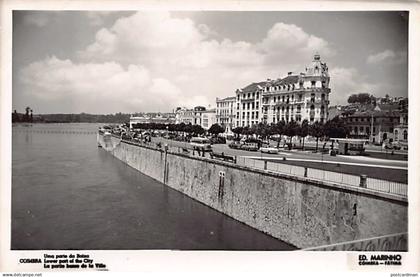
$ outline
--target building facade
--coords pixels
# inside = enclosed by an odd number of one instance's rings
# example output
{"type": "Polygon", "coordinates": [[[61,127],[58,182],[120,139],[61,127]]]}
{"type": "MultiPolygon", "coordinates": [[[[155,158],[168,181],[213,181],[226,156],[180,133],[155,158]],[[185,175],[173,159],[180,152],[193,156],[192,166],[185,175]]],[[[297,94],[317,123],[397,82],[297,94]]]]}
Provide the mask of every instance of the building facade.
{"type": "Polygon", "coordinates": [[[168,124],[174,124],[176,120],[175,118],[175,114],[145,114],[142,116],[131,116],[130,119],[129,123],[130,129],[133,129],[133,125],[139,123],[147,123],[168,124]]]}
{"type": "Polygon", "coordinates": [[[330,91],[329,85],[330,79],[327,65],[321,61],[320,56],[316,54],[311,64],[306,68],[304,73],[295,74],[290,71],[287,77],[257,83],[253,83],[241,89],[236,90],[236,112],[235,116],[236,122],[235,127],[251,126],[263,122],[268,124],[275,123],[283,120],[286,122],[294,120],[299,123],[306,119],[311,123],[318,121],[323,123],[327,120],[328,116],[329,95],[330,91]]]}
{"type": "Polygon", "coordinates": [[[201,113],[201,125],[204,129],[208,130],[211,126],[217,122],[216,111],[216,109],[210,109],[201,113]]]}
{"type": "Polygon", "coordinates": [[[207,109],[202,106],[197,106],[192,109],[188,109],[184,107],[178,107],[175,111],[175,116],[176,120],[175,121],[176,124],[185,123],[183,124],[199,125],[205,129],[209,129],[216,121],[216,109],[207,109]]]}
{"type": "Polygon", "coordinates": [[[232,96],[234,97],[229,97],[222,99],[216,98],[216,123],[225,128],[225,133],[230,133],[232,129],[236,127],[236,97],[232,96]]]}

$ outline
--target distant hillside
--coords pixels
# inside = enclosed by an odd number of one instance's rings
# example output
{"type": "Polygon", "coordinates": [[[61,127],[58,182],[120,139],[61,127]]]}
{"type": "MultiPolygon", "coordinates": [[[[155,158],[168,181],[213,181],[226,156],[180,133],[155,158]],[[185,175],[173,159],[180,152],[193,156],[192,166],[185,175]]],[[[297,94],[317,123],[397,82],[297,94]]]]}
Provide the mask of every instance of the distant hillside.
{"type": "MultiPolygon", "coordinates": [[[[117,113],[115,114],[100,115],[92,114],[83,113],[79,114],[34,114],[31,122],[48,123],[124,123],[129,122],[130,114],[117,113]]],[[[12,115],[12,122],[29,122],[25,118],[25,114],[16,113],[12,115]]]]}

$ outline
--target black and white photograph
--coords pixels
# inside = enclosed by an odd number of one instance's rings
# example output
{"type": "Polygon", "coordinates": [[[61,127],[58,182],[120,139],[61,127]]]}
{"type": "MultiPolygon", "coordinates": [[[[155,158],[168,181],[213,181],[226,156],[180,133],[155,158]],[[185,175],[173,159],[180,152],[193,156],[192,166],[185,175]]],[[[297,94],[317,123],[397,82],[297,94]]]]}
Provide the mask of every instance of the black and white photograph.
{"type": "Polygon", "coordinates": [[[169,250],[194,254],[219,251],[256,253],[357,253],[357,265],[401,266],[410,251],[409,194],[417,184],[409,182],[409,153],[418,148],[412,142],[411,95],[409,88],[409,29],[412,13],[408,9],[358,10],[216,10],[178,9],[48,10],[18,8],[11,11],[11,86],[7,115],[10,132],[10,184],[9,245],[2,246],[15,253],[40,250],[41,255],[25,255],[28,263],[40,258],[39,271],[74,269],[110,267],[95,264],[96,257],[80,255],[84,263],[74,264],[69,259],[59,265],[55,254],[102,250],[111,252],[117,250],[169,250]],[[386,255],[360,256],[364,253],[386,255]]]}

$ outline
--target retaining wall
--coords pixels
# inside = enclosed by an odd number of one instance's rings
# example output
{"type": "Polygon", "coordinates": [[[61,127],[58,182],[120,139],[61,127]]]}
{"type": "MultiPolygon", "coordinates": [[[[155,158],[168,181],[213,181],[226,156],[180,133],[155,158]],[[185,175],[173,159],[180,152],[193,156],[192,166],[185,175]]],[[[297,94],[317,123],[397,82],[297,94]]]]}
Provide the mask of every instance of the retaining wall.
{"type": "Polygon", "coordinates": [[[301,177],[295,177],[248,168],[215,160],[188,156],[136,145],[124,142],[118,143],[118,139],[112,138],[112,142],[104,142],[102,136],[98,136],[98,143],[120,160],[143,173],[239,221],[300,248],[313,247],[404,232],[407,232],[407,200],[401,197],[389,195],[364,189],[319,181],[311,181],[301,177]]]}

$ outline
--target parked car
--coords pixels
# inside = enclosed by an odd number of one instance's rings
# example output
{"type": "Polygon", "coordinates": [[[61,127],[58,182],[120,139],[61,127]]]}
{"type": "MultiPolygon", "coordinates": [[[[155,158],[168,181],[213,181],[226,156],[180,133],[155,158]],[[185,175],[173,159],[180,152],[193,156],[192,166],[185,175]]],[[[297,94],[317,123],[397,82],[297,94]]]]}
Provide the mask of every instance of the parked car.
{"type": "Polygon", "coordinates": [[[218,136],[220,137],[211,137],[210,140],[212,144],[226,144],[226,138],[222,137],[218,136]]]}
{"type": "Polygon", "coordinates": [[[403,147],[399,144],[401,143],[396,142],[392,142],[390,143],[386,143],[384,146],[385,149],[395,150],[399,150],[403,147]]]}
{"type": "Polygon", "coordinates": [[[258,151],[258,149],[259,149],[257,144],[255,143],[245,143],[240,146],[241,151],[242,150],[251,151],[258,151]]]}
{"type": "Polygon", "coordinates": [[[278,153],[278,149],[274,147],[270,147],[266,146],[268,147],[262,147],[259,149],[261,153],[277,154],[278,153]]]}
{"type": "Polygon", "coordinates": [[[228,145],[229,148],[235,149],[239,149],[241,146],[242,145],[238,142],[234,141],[229,144],[228,145]]]}

